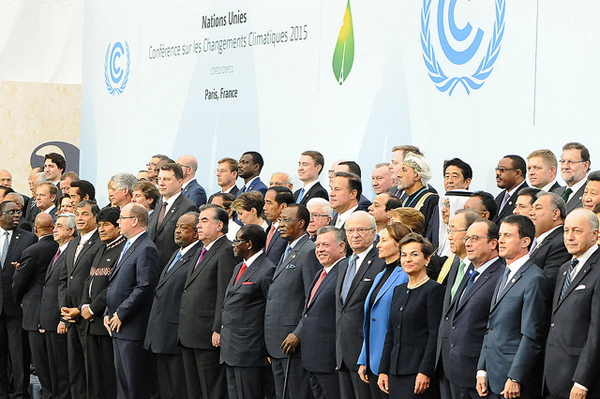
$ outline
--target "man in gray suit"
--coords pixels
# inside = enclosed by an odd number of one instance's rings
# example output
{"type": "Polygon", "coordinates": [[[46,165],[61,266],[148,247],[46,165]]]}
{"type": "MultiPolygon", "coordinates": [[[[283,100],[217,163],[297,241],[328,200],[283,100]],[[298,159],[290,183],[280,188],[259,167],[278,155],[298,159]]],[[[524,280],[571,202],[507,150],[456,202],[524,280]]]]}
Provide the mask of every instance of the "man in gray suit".
{"type": "Polygon", "coordinates": [[[288,242],[288,246],[276,268],[268,294],[265,315],[265,341],[268,353],[271,358],[276,390],[277,399],[283,398],[283,389],[287,364],[290,360],[288,376],[287,397],[291,399],[299,399],[312,398],[308,375],[301,365],[300,342],[299,336],[301,331],[298,327],[309,290],[315,275],[321,268],[315,254],[315,244],[310,240],[306,232],[310,216],[306,207],[296,204],[291,204],[282,211],[279,230],[282,238],[288,242]]]}
{"type": "Polygon", "coordinates": [[[477,389],[480,396],[487,395],[489,389],[491,398],[538,398],[541,393],[541,369],[544,341],[548,316],[548,289],[545,274],[529,259],[528,252],[535,233],[535,227],[529,218],[521,215],[512,215],[505,218],[500,226],[499,241],[499,255],[506,260],[507,266],[503,277],[496,286],[491,306],[487,329],[478,365],[477,380],[477,389]]]}
{"type": "Polygon", "coordinates": [[[588,150],[583,144],[575,142],[571,142],[564,145],[560,162],[561,175],[567,186],[556,189],[555,193],[562,197],[566,204],[566,209],[568,215],[572,210],[582,207],[581,198],[583,195],[587,179],[586,178],[591,166],[590,155],[588,150]]]}

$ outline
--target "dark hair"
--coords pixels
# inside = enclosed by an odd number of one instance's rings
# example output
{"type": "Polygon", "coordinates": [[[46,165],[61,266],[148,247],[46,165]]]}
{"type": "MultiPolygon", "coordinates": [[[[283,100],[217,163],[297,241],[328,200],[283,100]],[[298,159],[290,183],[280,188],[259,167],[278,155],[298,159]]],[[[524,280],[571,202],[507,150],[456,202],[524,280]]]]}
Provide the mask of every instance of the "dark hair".
{"type": "Polygon", "coordinates": [[[519,238],[523,238],[527,237],[531,240],[528,246],[528,250],[530,248],[532,243],[535,236],[535,226],[532,221],[528,217],[521,215],[510,215],[502,219],[501,223],[505,223],[517,226],[518,230],[519,238]]]}
{"type": "Polygon", "coordinates": [[[412,232],[403,237],[400,243],[400,248],[407,244],[415,242],[421,244],[421,251],[425,258],[430,257],[433,252],[433,247],[430,241],[419,234],[412,232]]]}
{"type": "Polygon", "coordinates": [[[225,210],[229,210],[231,206],[231,205],[235,200],[236,199],[234,195],[230,193],[224,193],[220,192],[213,195],[213,200],[217,197],[221,197],[223,200],[223,206],[225,210]]]}
{"type": "Polygon", "coordinates": [[[120,211],[118,207],[108,207],[102,209],[97,213],[96,218],[96,223],[104,222],[108,222],[112,224],[116,227],[119,227],[118,221],[120,217],[120,211]]]}
{"type": "Polygon", "coordinates": [[[592,171],[588,176],[588,181],[600,181],[600,171],[592,171]]]}
{"type": "Polygon", "coordinates": [[[490,215],[490,220],[494,218],[496,215],[498,207],[493,196],[491,194],[484,191],[476,191],[471,194],[470,198],[471,197],[479,197],[485,209],[490,215]]]}
{"type": "Polygon", "coordinates": [[[86,206],[87,205],[89,205],[93,215],[95,216],[98,215],[98,214],[100,210],[95,200],[83,200],[78,204],[76,204],[76,208],[82,208],[86,206]]]}
{"type": "Polygon", "coordinates": [[[159,158],[161,160],[170,160],[170,159],[167,155],[161,154],[156,154],[152,156],[151,159],[154,158],[159,158]]]}
{"type": "Polygon", "coordinates": [[[61,174],[65,171],[66,167],[66,161],[64,157],[60,154],[56,153],[49,153],[44,156],[44,162],[48,159],[50,159],[52,163],[56,164],[57,168],[61,170],[61,174]]]}
{"type": "Polygon", "coordinates": [[[183,179],[183,172],[182,167],[175,163],[166,163],[160,167],[160,170],[167,171],[172,171],[174,174],[176,179],[181,180],[183,179]]]}
{"type": "Polygon", "coordinates": [[[352,161],[343,161],[338,164],[339,165],[344,165],[348,167],[349,168],[349,172],[354,174],[361,178],[361,169],[359,165],[356,162],[352,161]]]}
{"type": "Polygon", "coordinates": [[[585,161],[590,162],[590,166],[591,166],[589,150],[582,144],[577,142],[570,142],[566,144],[565,144],[562,149],[563,151],[571,149],[576,149],[580,151],[580,156],[581,154],[582,161],[587,162],[585,161]]]}
{"type": "Polygon", "coordinates": [[[386,225],[386,229],[388,233],[392,239],[399,243],[405,236],[412,232],[410,228],[402,223],[397,222],[386,225]]]}
{"type": "Polygon", "coordinates": [[[521,175],[525,178],[527,171],[527,167],[526,162],[521,156],[517,155],[507,155],[502,158],[506,158],[511,159],[512,163],[512,168],[521,171],[521,175]]]}
{"type": "Polygon", "coordinates": [[[249,151],[242,154],[242,156],[246,155],[250,155],[252,158],[254,164],[258,164],[259,165],[259,169],[258,173],[260,174],[264,165],[264,161],[262,156],[260,153],[253,151],[249,151]]]}
{"type": "Polygon", "coordinates": [[[4,212],[4,210],[8,203],[9,204],[14,204],[14,202],[12,201],[5,200],[0,203],[0,212],[4,212]]]}
{"type": "Polygon", "coordinates": [[[314,159],[315,165],[319,165],[322,167],[321,168],[318,173],[320,175],[324,168],[324,157],[320,152],[316,151],[305,151],[300,155],[312,157],[313,161],[314,159]]]}
{"type": "Polygon", "coordinates": [[[484,219],[480,219],[482,220],[478,220],[475,222],[481,222],[486,224],[487,226],[487,236],[489,237],[488,241],[492,239],[494,239],[498,240],[499,238],[499,229],[497,224],[490,220],[484,219]]]}
{"type": "Polygon", "coordinates": [[[159,197],[160,197],[160,193],[157,188],[155,184],[147,180],[139,180],[133,184],[132,189],[132,193],[136,190],[140,190],[146,199],[150,199],[154,200],[150,203],[150,209],[155,209],[156,204],[159,197]]]}
{"type": "MultiPolygon", "coordinates": [[[[386,203],[385,207],[385,211],[387,212],[393,209],[399,208],[402,207],[402,203],[399,198],[393,195],[388,193],[389,194],[389,198],[386,203]]],[[[386,193],[381,193],[384,194],[386,193]]]]}
{"type": "Polygon", "coordinates": [[[77,180],[71,182],[70,186],[77,188],[77,192],[79,196],[83,199],[87,195],[90,200],[95,200],[95,189],[94,185],[90,182],[85,180],[77,180]]]}
{"type": "Polygon", "coordinates": [[[302,230],[306,230],[307,227],[310,222],[310,213],[306,206],[299,204],[293,203],[288,205],[288,208],[292,209],[296,209],[296,214],[297,218],[304,221],[304,225],[302,230]]]}
{"type": "Polygon", "coordinates": [[[534,203],[537,198],[537,194],[543,190],[534,187],[530,187],[526,186],[528,187],[522,187],[518,192],[518,196],[528,196],[531,198],[530,203],[531,206],[534,203]]]}
{"type": "Polygon", "coordinates": [[[362,192],[362,184],[360,176],[353,173],[341,172],[336,172],[334,177],[343,177],[348,179],[348,186],[350,191],[355,190],[357,191],[356,199],[357,203],[360,199],[362,192]]]}
{"type": "Polygon", "coordinates": [[[449,160],[445,160],[443,164],[443,172],[445,176],[446,169],[450,166],[454,166],[460,169],[464,179],[472,179],[473,173],[471,166],[459,158],[454,158],[449,160]]]}
{"type": "Polygon", "coordinates": [[[222,234],[227,234],[228,230],[229,216],[226,210],[219,206],[215,204],[203,204],[199,209],[200,213],[201,212],[208,209],[212,209],[214,210],[212,219],[217,222],[222,222],[223,226],[221,230],[222,234]]]}
{"type": "Polygon", "coordinates": [[[267,191],[275,191],[275,200],[279,205],[284,203],[288,205],[295,202],[292,191],[288,188],[284,186],[271,186],[267,191]]]}
{"type": "Polygon", "coordinates": [[[253,247],[254,251],[258,252],[265,247],[266,239],[266,233],[263,228],[257,225],[245,225],[240,228],[238,233],[238,237],[243,240],[252,242],[253,247]]]}

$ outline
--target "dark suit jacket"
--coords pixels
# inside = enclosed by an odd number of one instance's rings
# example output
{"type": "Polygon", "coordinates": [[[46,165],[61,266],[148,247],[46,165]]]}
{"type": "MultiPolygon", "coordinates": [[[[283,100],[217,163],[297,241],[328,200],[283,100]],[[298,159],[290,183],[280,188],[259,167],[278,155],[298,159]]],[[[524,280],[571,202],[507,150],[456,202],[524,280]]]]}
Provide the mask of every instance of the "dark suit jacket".
{"type": "MultiPolygon", "coordinates": [[[[266,247],[265,252],[267,257],[274,265],[278,264],[282,255],[283,255],[288,244],[288,242],[282,238],[278,229],[276,229],[270,242],[268,247],[266,247]]],[[[267,233],[268,236],[268,230],[267,233]]]]}
{"type": "Polygon", "coordinates": [[[507,283],[506,288],[500,287],[502,279],[498,281],[493,295],[487,329],[477,369],[487,371],[487,382],[492,392],[499,395],[503,390],[508,377],[517,380],[521,386],[521,392],[539,397],[541,393],[541,382],[543,351],[548,323],[550,295],[545,274],[529,259],[507,283]]]}
{"type": "Polygon", "coordinates": [[[160,270],[165,267],[170,257],[175,250],[179,249],[174,240],[174,232],[178,219],[187,212],[198,212],[198,208],[194,202],[181,194],[175,201],[168,211],[164,216],[163,222],[159,225],[158,222],[160,211],[163,205],[162,199],[159,200],[155,208],[155,214],[148,226],[148,233],[155,244],[159,252],[159,262],[160,270]]]}
{"type": "Polygon", "coordinates": [[[17,227],[13,231],[5,262],[1,271],[2,285],[1,283],[2,294],[0,300],[0,307],[2,314],[8,317],[22,317],[22,310],[20,305],[15,302],[12,286],[15,269],[13,262],[21,263],[22,254],[25,249],[37,242],[37,238],[33,233],[25,231],[17,227]]]}
{"type": "Polygon", "coordinates": [[[442,303],[444,292],[444,287],[433,280],[429,280],[419,287],[413,290],[407,289],[407,284],[403,284],[395,288],[390,311],[390,316],[379,371],[381,373],[395,375],[407,375],[421,373],[433,378],[435,367],[435,357],[437,338],[442,308],[442,303]]]}
{"type": "MultiPolygon", "coordinates": [[[[583,207],[581,199],[583,195],[585,188],[586,184],[584,184],[578,191],[571,195],[569,200],[566,204],[566,211],[568,215],[572,210],[583,207]]],[[[554,191],[557,195],[562,196],[568,187],[564,186],[559,188],[554,191]]]]}
{"type": "Polygon", "coordinates": [[[549,191],[555,193],[558,189],[562,187],[558,182],[556,182],[550,187],[549,191]]]}
{"type": "Polygon", "coordinates": [[[258,191],[264,196],[268,188],[261,180],[259,176],[247,187],[245,189],[241,189],[236,193],[236,197],[238,197],[242,194],[246,192],[254,191],[258,191]]]}
{"type": "MultiPolygon", "coordinates": [[[[235,185],[234,185],[229,192],[231,194],[236,197],[239,190],[239,188],[235,185]]],[[[212,201],[215,195],[221,193],[222,191],[220,190],[210,196],[207,202],[208,204],[212,203],[212,201]]]]}
{"type": "MultiPolygon", "coordinates": [[[[447,310],[441,317],[439,344],[445,374],[450,381],[462,387],[475,387],[477,366],[486,330],[490,307],[496,284],[502,277],[505,267],[505,263],[502,257],[493,262],[469,289],[460,300],[469,279],[467,272],[447,310]]],[[[452,288],[448,284],[448,289],[452,288]]]]}
{"type": "Polygon", "coordinates": [[[258,367],[268,365],[264,336],[264,317],[268,291],[275,268],[275,265],[262,253],[246,270],[234,285],[234,281],[243,263],[238,264],[234,270],[225,295],[222,314],[220,362],[230,366],[249,367],[258,367]]]}
{"type": "Polygon", "coordinates": [[[61,270],[65,267],[66,251],[63,251],[54,264],[49,264],[46,272],[41,299],[40,312],[40,328],[56,333],[59,322],[61,321],[60,308],[58,304],[58,293],[59,277],[61,270]]]}
{"type": "Polygon", "coordinates": [[[40,311],[41,299],[47,268],[55,255],[59,244],[55,242],[52,235],[48,235],[43,237],[36,243],[27,248],[23,251],[19,268],[15,270],[13,277],[13,292],[15,300],[18,304],[22,304],[23,318],[23,329],[30,331],[38,331],[40,318],[40,311]]]}
{"type": "Polygon", "coordinates": [[[198,183],[196,179],[192,179],[186,187],[182,190],[182,194],[187,198],[191,200],[195,203],[198,208],[207,202],[207,198],[206,193],[203,187],[198,183]]]}
{"type": "Polygon", "coordinates": [[[568,397],[574,381],[589,389],[587,398],[600,398],[600,379],[598,375],[600,364],[600,250],[596,250],[584,265],[571,282],[563,298],[559,298],[570,262],[566,263],[560,268],[552,304],[552,314],[549,334],[546,345],[544,378],[546,387],[551,395],[561,397],[568,397]]]}
{"type": "Polygon", "coordinates": [[[234,257],[231,243],[226,237],[222,236],[215,241],[198,266],[194,269],[200,254],[198,250],[187,275],[182,294],[178,329],[179,341],[184,347],[197,349],[214,350],[212,339],[213,332],[219,333],[221,329],[221,313],[226,289],[238,260],[234,257]]]}
{"type": "Polygon", "coordinates": [[[507,190],[502,190],[495,199],[498,209],[497,215],[494,217],[493,221],[496,223],[506,216],[512,215],[514,210],[516,206],[516,202],[520,189],[529,186],[525,180],[520,186],[518,190],[517,190],[511,195],[504,208],[500,210],[506,191],[507,190]]]}
{"type": "Polygon", "coordinates": [[[110,274],[124,247],[126,242],[125,237],[108,247],[106,246],[97,252],[92,264],[89,274],[84,284],[81,301],[81,305],[88,304],[94,317],[84,323],[88,329],[88,333],[92,335],[109,335],[103,324],[103,317],[106,307],[106,293],[109,281],[110,274]],[[91,287],[91,296],[90,293],[90,285],[91,287]]]}
{"type": "Polygon", "coordinates": [[[296,244],[288,256],[280,261],[275,270],[269,291],[265,312],[265,341],[269,355],[272,357],[281,359],[286,357],[281,349],[281,344],[292,331],[296,336],[300,336],[301,328],[299,324],[311,284],[315,273],[322,268],[315,255],[315,246],[306,233],[296,244]]]}
{"type": "Polygon", "coordinates": [[[329,271],[318,288],[310,304],[308,302],[312,290],[319,278],[322,270],[317,271],[310,288],[301,322],[302,362],[303,367],[309,372],[326,373],[334,373],[336,369],[336,325],[335,321],[336,305],[335,293],[339,261],[329,271]]]}
{"type": "MultiPolygon", "coordinates": [[[[450,308],[452,301],[451,291],[453,286],[455,283],[461,259],[452,253],[452,264],[445,280],[445,290],[442,308],[442,318],[440,325],[440,329],[438,335],[438,339],[436,355],[436,367],[439,367],[442,361],[442,348],[445,352],[444,355],[447,362],[450,345],[448,341],[451,333],[451,324],[449,319],[445,320],[447,314],[450,308]]],[[[465,273],[468,279],[469,276],[465,273]]],[[[461,293],[457,290],[459,294],[461,293]]]]}
{"type": "Polygon", "coordinates": [[[113,338],[128,340],[144,340],[148,319],[152,303],[152,296],[159,276],[158,252],[154,244],[145,231],[129,247],[111,273],[106,294],[106,302],[107,306],[105,314],[112,316],[116,312],[122,324],[119,332],[113,331],[113,338]]]}
{"type": "Polygon", "coordinates": [[[354,277],[346,298],[346,302],[342,303],[341,296],[342,289],[348,265],[349,258],[345,259],[337,265],[338,278],[335,295],[336,303],[336,363],[338,368],[342,367],[342,362],[352,371],[358,371],[357,364],[364,340],[363,332],[365,300],[378,273],[385,269],[385,261],[379,258],[377,249],[375,245],[366,255],[361,266],[354,277]]]}
{"type": "MultiPolygon", "coordinates": [[[[82,297],[84,290],[85,283],[89,276],[92,264],[97,254],[105,249],[105,245],[100,239],[97,229],[80,251],[75,264],[74,259],[77,247],[81,241],[81,236],[70,241],[65,251],[66,257],[65,266],[61,271],[59,283],[59,307],[79,308],[82,303],[82,297]]],[[[82,317],[76,321],[75,325],[79,328],[85,327],[82,317]]]]}
{"type": "Polygon", "coordinates": [[[362,193],[358,203],[358,207],[357,210],[369,211],[368,210],[369,206],[372,204],[362,193]]]}
{"type": "Polygon", "coordinates": [[[175,258],[179,249],[173,253],[166,266],[162,271],[155,291],[153,297],[153,302],[146,333],[144,347],[155,353],[170,354],[180,354],[180,349],[177,344],[179,320],[179,312],[184,285],[190,268],[194,268],[197,251],[203,247],[202,242],[198,241],[175,263],[170,270],[167,270],[175,258]]]}
{"type": "Polygon", "coordinates": [[[556,282],[559,268],[566,262],[571,259],[571,255],[567,251],[564,242],[564,228],[561,226],[546,237],[543,242],[538,245],[531,254],[530,257],[534,263],[540,267],[547,276],[550,289],[552,291],[556,282]]]}
{"type": "MultiPolygon", "coordinates": [[[[326,189],[318,182],[310,188],[307,192],[305,192],[299,204],[306,206],[309,200],[313,198],[322,198],[328,201],[329,199],[328,193],[326,189]]],[[[301,189],[299,189],[294,192],[294,200],[297,201],[297,199],[300,194],[301,189]]]]}

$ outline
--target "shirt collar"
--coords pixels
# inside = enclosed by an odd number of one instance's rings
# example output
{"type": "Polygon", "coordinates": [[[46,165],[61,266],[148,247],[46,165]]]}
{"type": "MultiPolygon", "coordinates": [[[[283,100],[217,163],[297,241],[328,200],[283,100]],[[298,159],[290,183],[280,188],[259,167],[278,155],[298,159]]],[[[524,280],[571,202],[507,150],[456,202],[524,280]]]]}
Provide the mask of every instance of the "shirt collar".
{"type": "Polygon", "coordinates": [[[356,266],[356,270],[360,269],[361,266],[368,253],[370,252],[373,247],[373,244],[371,244],[367,249],[360,253],[354,255],[357,255],[356,266]]]}
{"type": "Polygon", "coordinates": [[[260,251],[253,255],[251,257],[244,261],[245,262],[247,267],[250,267],[255,260],[262,254],[265,252],[262,250],[260,250],[260,251]]]}
{"type": "Polygon", "coordinates": [[[134,243],[142,234],[146,232],[146,230],[143,230],[143,231],[130,238],[129,239],[130,245],[134,243]]]}
{"type": "Polygon", "coordinates": [[[526,180],[522,180],[524,181],[509,191],[507,191],[511,198],[514,194],[514,193],[518,192],[518,191],[526,182],[526,180]]]}
{"type": "Polygon", "coordinates": [[[484,273],[486,269],[498,259],[500,258],[497,255],[496,257],[483,264],[483,265],[475,269],[479,274],[480,275],[484,273]]]}
{"type": "Polygon", "coordinates": [[[555,180],[546,185],[542,188],[542,191],[550,192],[550,190],[554,184],[556,184],[557,181],[555,180]]]}
{"type": "Polygon", "coordinates": [[[594,244],[583,254],[577,258],[579,262],[579,265],[581,265],[585,264],[592,254],[598,249],[598,245],[596,244],[594,244]]]}
{"type": "Polygon", "coordinates": [[[541,234],[540,235],[540,236],[536,238],[538,247],[553,231],[554,231],[560,227],[562,227],[562,225],[559,225],[541,234]]]}
{"type": "Polygon", "coordinates": [[[336,227],[340,228],[344,226],[346,221],[351,215],[358,207],[358,204],[353,207],[348,209],[348,210],[343,213],[338,215],[338,217],[335,228],[336,227]]]}
{"type": "Polygon", "coordinates": [[[212,246],[220,239],[226,236],[223,234],[212,242],[210,244],[206,245],[205,246],[206,251],[209,251],[212,246]]]}
{"type": "Polygon", "coordinates": [[[180,251],[182,256],[186,254],[194,245],[198,243],[198,240],[196,240],[194,241],[188,245],[182,248],[180,248],[180,251]]]}
{"type": "Polygon", "coordinates": [[[317,177],[317,179],[311,182],[305,184],[303,187],[305,191],[305,193],[311,189],[314,186],[318,183],[319,183],[319,179],[317,177]]]}

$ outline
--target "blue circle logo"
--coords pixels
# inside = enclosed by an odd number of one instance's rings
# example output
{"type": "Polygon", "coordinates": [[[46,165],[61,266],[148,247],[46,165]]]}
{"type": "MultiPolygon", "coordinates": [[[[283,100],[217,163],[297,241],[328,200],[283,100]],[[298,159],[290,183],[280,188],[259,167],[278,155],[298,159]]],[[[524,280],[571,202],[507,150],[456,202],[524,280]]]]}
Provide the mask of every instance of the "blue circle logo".
{"type": "Polygon", "coordinates": [[[423,56],[430,78],[440,92],[447,92],[451,96],[459,82],[469,95],[472,91],[481,88],[485,81],[490,75],[500,52],[505,26],[505,0],[495,0],[495,18],[493,32],[484,55],[477,67],[467,71],[468,63],[475,59],[484,39],[484,31],[479,28],[474,32],[472,26],[469,22],[462,28],[458,27],[455,18],[455,9],[457,0],[449,0],[446,14],[446,0],[438,0],[438,4],[436,16],[437,23],[433,30],[437,33],[443,55],[448,62],[460,68],[451,68],[455,71],[463,71],[467,73],[455,74],[445,73],[437,59],[431,39],[430,22],[432,0],[423,0],[423,6],[421,16],[421,41],[423,56]],[[455,49],[448,38],[447,33],[449,33],[453,42],[461,43],[460,50],[455,49]],[[470,38],[470,42],[466,42],[470,38]]]}
{"type": "Polygon", "coordinates": [[[128,81],[130,69],[130,49],[126,40],[123,45],[121,42],[117,42],[113,45],[109,44],[107,50],[105,57],[105,81],[107,89],[111,95],[120,94],[124,91],[128,81]]]}

